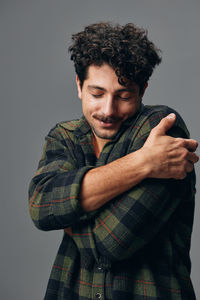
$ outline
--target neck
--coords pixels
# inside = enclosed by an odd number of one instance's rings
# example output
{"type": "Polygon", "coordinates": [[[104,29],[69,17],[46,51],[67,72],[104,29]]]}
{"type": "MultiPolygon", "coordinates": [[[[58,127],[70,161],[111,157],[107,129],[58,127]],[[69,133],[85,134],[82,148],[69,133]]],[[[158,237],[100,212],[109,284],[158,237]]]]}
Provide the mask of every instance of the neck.
{"type": "Polygon", "coordinates": [[[99,157],[101,152],[104,146],[108,141],[109,143],[109,140],[103,139],[101,139],[97,137],[93,134],[92,142],[95,154],[98,159],[99,157]]]}

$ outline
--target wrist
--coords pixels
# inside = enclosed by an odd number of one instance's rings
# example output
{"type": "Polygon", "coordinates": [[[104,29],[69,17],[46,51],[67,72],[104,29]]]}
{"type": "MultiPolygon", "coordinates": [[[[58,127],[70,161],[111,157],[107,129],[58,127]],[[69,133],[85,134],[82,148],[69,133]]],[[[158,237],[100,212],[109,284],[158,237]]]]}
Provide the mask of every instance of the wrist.
{"type": "Polygon", "coordinates": [[[150,154],[151,152],[151,150],[147,147],[143,147],[137,151],[139,155],[138,160],[140,164],[141,174],[141,175],[143,178],[144,179],[150,177],[152,177],[153,167],[153,163],[155,163],[153,159],[150,154]]]}

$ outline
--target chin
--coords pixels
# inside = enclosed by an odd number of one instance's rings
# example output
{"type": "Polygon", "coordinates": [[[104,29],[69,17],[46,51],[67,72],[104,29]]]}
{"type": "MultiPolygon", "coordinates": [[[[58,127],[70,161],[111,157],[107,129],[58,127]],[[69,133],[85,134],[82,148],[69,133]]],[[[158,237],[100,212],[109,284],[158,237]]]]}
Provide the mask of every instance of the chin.
{"type": "Polygon", "coordinates": [[[118,131],[111,133],[105,133],[94,130],[94,132],[98,138],[105,139],[106,140],[110,140],[114,139],[114,138],[116,135],[118,131]]]}

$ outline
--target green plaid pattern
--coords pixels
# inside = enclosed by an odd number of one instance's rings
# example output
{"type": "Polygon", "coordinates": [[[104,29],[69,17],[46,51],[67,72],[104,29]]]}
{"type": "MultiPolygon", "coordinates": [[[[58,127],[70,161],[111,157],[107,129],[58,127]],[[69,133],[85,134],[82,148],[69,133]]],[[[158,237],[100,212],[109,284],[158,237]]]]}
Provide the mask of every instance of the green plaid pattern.
{"type": "Polygon", "coordinates": [[[44,300],[87,300],[92,299],[119,300],[153,300],[157,299],[176,300],[196,300],[190,277],[191,265],[189,254],[194,212],[195,178],[195,172],[190,172],[184,180],[146,179],[136,186],[115,198],[96,211],[88,213],[84,212],[79,202],[79,195],[82,179],[85,173],[92,168],[104,165],[138,149],[142,147],[150,132],[168,113],[175,112],[177,117],[175,124],[168,134],[172,136],[188,138],[189,134],[184,122],[177,112],[165,106],[141,106],[138,114],[124,122],[116,137],[105,145],[97,160],[92,145],[92,132],[84,117],[80,119],[57,124],[48,134],[38,169],[30,184],[29,191],[29,204],[31,217],[36,227],[42,230],[54,230],[72,227],[72,237],[65,233],[53,265],[44,300]]]}

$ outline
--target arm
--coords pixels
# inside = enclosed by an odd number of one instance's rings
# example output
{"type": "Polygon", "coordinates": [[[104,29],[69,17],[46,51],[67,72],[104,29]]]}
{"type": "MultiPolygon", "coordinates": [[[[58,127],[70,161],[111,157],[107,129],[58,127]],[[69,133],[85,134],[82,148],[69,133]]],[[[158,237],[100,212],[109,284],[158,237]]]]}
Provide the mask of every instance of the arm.
{"type": "MultiPolygon", "coordinates": [[[[64,137],[61,133],[61,129],[58,126],[52,130],[46,138],[46,143],[43,151],[43,155],[39,163],[38,170],[31,182],[29,190],[30,208],[30,213],[34,223],[39,229],[46,230],[63,229],[81,221],[90,218],[95,215],[97,211],[86,212],[80,202],[81,184],[84,177],[87,172],[95,167],[93,166],[83,166],[81,169],[74,155],[74,143],[66,133],[64,137]]],[[[103,170],[102,175],[106,173],[105,168],[108,170],[108,176],[112,166],[115,174],[118,170],[120,177],[120,183],[122,174],[119,170],[117,162],[113,162],[106,166],[102,167],[96,168],[99,172],[103,170]]],[[[141,175],[141,171],[137,171],[128,177],[134,178],[134,182],[131,183],[132,186],[136,184],[143,179],[147,175],[144,175],[146,171],[141,175]]],[[[140,164],[138,159],[135,159],[132,164],[132,170],[141,169],[142,171],[142,158],[140,164]]],[[[113,183],[121,188],[117,192],[121,193],[129,187],[119,185],[119,179],[113,183]]],[[[120,159],[121,166],[125,165],[127,158],[125,157],[120,159]]],[[[104,202],[112,199],[115,195],[110,194],[110,199],[104,195],[104,202]]],[[[96,206],[95,209],[103,205],[101,197],[101,205],[96,206]]],[[[96,193],[94,187],[92,192],[96,193]]],[[[137,153],[133,154],[136,158],[137,153]]],[[[116,193],[113,187],[112,191],[116,193]]],[[[90,182],[88,186],[92,186],[90,182]]],[[[126,165],[129,167],[128,162],[126,165]]]]}
{"type": "Polygon", "coordinates": [[[31,217],[36,227],[42,230],[49,230],[62,229],[87,217],[87,215],[81,206],[78,198],[81,182],[84,175],[92,166],[83,166],[82,168],[78,168],[77,161],[74,155],[74,143],[66,132],[59,125],[52,129],[46,138],[46,142],[43,149],[42,157],[39,163],[38,169],[29,186],[29,208],[31,217]]]}
{"type": "MultiPolygon", "coordinates": [[[[135,151],[111,163],[101,167],[89,170],[85,175],[82,182],[80,197],[81,205],[85,211],[92,211],[101,207],[110,200],[133,187],[146,178],[156,178],[169,179],[167,178],[181,179],[185,178],[187,173],[192,171],[194,163],[198,161],[198,155],[189,151],[195,151],[198,145],[196,141],[182,138],[176,139],[166,135],[166,132],[171,128],[175,121],[175,115],[170,115],[170,118],[164,117],[161,121],[151,132],[147,131],[145,137],[149,136],[145,144],[140,144],[135,151]]],[[[141,130],[144,130],[144,126],[141,130]]]]}
{"type": "MultiPolygon", "coordinates": [[[[94,169],[94,166],[86,166],[80,167],[78,162],[74,154],[76,150],[73,141],[66,132],[64,134],[59,125],[52,129],[46,138],[46,142],[43,150],[43,154],[39,164],[38,169],[29,186],[29,204],[30,214],[35,225],[42,230],[48,230],[63,229],[81,221],[92,217],[97,212],[94,210],[90,212],[85,210],[81,204],[80,199],[82,184],[82,180],[88,171],[94,169]]],[[[98,174],[105,174],[106,171],[109,176],[110,169],[116,171],[121,175],[118,162],[113,162],[106,166],[95,168],[98,174]]],[[[134,185],[144,178],[144,172],[135,172],[134,177],[135,178],[134,185]]],[[[125,164],[126,158],[121,158],[119,162],[121,165],[125,164]]],[[[140,164],[136,161],[134,166],[141,170],[140,164]]],[[[114,180],[114,184],[119,186],[118,181],[114,180]]],[[[110,200],[114,197],[111,193],[110,200]]],[[[92,182],[88,183],[92,188],[92,182]]],[[[91,190],[95,193],[95,188],[91,190]]],[[[118,193],[124,191],[120,189],[118,193]]],[[[106,198],[107,202],[110,199],[106,198]]]]}
{"type": "MultiPolygon", "coordinates": [[[[181,201],[183,201],[189,190],[193,194],[192,177],[194,180],[194,171],[183,180],[161,179],[148,179],[144,180],[139,184],[128,191],[119,196],[102,208],[98,215],[94,219],[94,223],[90,223],[90,229],[83,228],[83,231],[91,230],[91,234],[89,234],[89,238],[94,238],[96,246],[101,254],[107,256],[112,260],[120,260],[127,259],[140,249],[150,242],[156,235],[167,223],[176,210],[181,201]]],[[[151,130],[154,123],[149,120],[148,126],[142,126],[138,132],[138,137],[134,142],[130,151],[135,151],[142,147],[151,130]]],[[[186,133],[178,123],[170,133],[173,136],[182,136],[186,137],[186,133]]],[[[72,237],[76,239],[81,238],[80,227],[72,233],[72,237]]],[[[81,239],[86,246],[87,244],[86,237],[81,239]]],[[[158,123],[160,119],[160,114],[155,117],[158,123]]]]}
{"type": "MultiPolygon", "coordinates": [[[[94,166],[80,166],[75,154],[74,154],[77,150],[75,148],[75,142],[72,137],[69,136],[68,132],[64,130],[59,125],[52,129],[46,138],[46,142],[43,150],[43,154],[36,173],[30,183],[29,190],[29,208],[31,217],[36,227],[42,230],[50,230],[63,229],[84,220],[86,220],[94,216],[98,212],[95,210],[90,212],[83,209],[80,200],[81,186],[83,178],[88,171],[94,168],[94,166]]],[[[110,171],[110,166],[115,165],[115,161],[106,168],[110,171]]],[[[135,182],[141,180],[139,175],[135,182]]],[[[101,167],[96,169],[101,170],[101,167]]]]}

